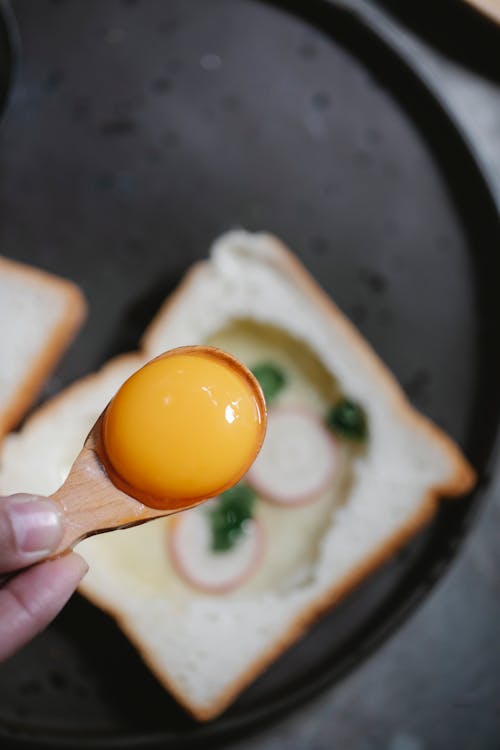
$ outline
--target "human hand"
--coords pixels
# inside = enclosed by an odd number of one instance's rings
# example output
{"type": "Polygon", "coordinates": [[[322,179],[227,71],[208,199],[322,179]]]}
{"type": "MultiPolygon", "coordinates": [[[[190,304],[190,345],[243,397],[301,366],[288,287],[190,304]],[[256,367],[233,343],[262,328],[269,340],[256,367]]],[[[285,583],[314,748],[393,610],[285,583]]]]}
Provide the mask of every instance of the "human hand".
{"type": "Polygon", "coordinates": [[[53,560],[44,560],[56,547],[62,537],[64,521],[53,500],[32,495],[18,494],[0,498],[0,576],[7,575],[0,589],[0,661],[6,659],[48,625],[65,604],[88,569],[87,564],[78,554],[70,553],[53,560]]]}

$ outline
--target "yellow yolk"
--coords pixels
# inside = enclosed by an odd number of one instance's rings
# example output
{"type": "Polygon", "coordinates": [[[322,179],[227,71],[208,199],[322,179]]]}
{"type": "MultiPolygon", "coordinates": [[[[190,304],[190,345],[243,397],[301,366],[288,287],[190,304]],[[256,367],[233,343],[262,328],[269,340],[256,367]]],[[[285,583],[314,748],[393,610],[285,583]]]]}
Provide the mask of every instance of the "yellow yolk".
{"type": "Polygon", "coordinates": [[[110,403],[103,417],[100,454],[111,480],[121,489],[150,506],[164,509],[188,507],[198,500],[219,494],[241,478],[255,458],[264,437],[266,414],[262,395],[252,375],[238,362],[224,353],[205,347],[186,347],[168,353],[150,362],[126,381],[110,403]]]}

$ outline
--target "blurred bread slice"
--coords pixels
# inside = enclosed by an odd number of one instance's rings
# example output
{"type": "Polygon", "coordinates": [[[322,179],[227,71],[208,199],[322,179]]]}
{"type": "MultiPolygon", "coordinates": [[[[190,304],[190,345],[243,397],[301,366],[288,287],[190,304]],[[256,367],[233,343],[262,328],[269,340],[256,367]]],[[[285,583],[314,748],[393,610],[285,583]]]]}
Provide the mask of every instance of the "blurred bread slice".
{"type": "Polygon", "coordinates": [[[476,10],[487,16],[498,24],[500,25],[500,0],[464,0],[476,10]]]}
{"type": "Polygon", "coordinates": [[[92,566],[80,589],[91,600],[113,616],[159,679],[197,720],[207,720],[221,713],[247,684],[294,642],[322,612],[329,608],[375,569],[432,517],[442,496],[458,496],[473,487],[475,474],[453,441],[411,407],[396,381],[363,338],[315,282],[293,254],[272,236],[235,231],[222,236],[214,245],[209,260],[196,264],[154,319],[142,340],[142,353],[111,362],[104,370],[67,390],[30,419],[20,434],[9,436],[3,449],[0,493],[22,490],[50,493],[60,484],[92,423],[117,386],[138,363],[177,345],[203,343],[234,320],[248,320],[280,329],[307,346],[350,397],[362,403],[368,415],[370,437],[366,450],[356,458],[349,495],[333,514],[320,541],[307,577],[297,577],[297,584],[249,589],[211,596],[179,584],[167,563],[164,520],[121,532],[88,539],[78,547],[92,566]]]}
{"type": "Polygon", "coordinates": [[[47,378],[83,321],[87,306],[79,288],[71,282],[33,267],[0,256],[0,349],[1,353],[0,376],[0,438],[17,423],[35,399],[47,378]]]}

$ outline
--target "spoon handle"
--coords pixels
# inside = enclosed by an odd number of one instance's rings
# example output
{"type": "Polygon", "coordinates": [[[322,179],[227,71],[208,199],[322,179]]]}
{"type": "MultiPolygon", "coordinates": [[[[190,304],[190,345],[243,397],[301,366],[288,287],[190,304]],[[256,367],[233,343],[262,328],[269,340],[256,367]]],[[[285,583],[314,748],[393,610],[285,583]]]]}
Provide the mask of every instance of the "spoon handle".
{"type": "Polygon", "coordinates": [[[166,514],[160,510],[149,508],[116,488],[109,479],[95,450],[92,433],[75,461],[65,482],[51,497],[59,506],[63,514],[65,523],[65,531],[62,539],[52,556],[58,556],[89,536],[106,531],[133,525],[166,514]]]}

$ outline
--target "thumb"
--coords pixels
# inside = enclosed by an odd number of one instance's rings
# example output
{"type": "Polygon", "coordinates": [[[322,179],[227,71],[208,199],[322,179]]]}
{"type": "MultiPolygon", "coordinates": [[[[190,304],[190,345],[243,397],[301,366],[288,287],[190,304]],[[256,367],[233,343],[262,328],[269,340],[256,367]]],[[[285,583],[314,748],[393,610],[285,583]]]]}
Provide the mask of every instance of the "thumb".
{"type": "Polygon", "coordinates": [[[56,504],[50,499],[28,494],[17,494],[11,496],[0,498],[0,573],[5,573],[26,567],[46,557],[55,548],[62,537],[63,531],[62,516],[56,504]]]}

